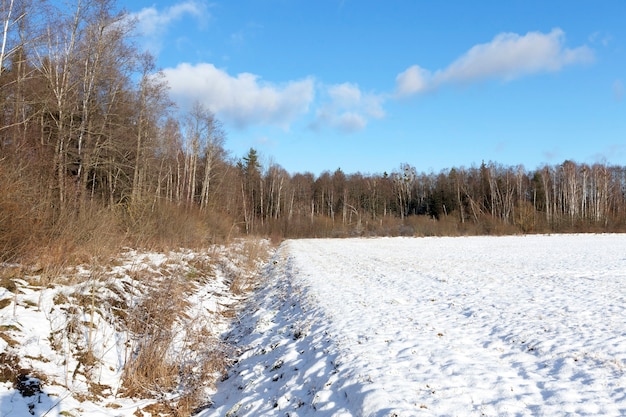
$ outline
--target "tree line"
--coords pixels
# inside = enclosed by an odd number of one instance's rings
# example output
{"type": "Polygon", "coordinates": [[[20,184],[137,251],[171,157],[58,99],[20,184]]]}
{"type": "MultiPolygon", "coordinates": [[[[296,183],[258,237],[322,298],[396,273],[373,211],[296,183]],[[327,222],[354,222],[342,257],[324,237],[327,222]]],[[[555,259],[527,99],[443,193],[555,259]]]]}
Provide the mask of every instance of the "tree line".
{"type": "MultiPolygon", "coordinates": [[[[80,220],[89,229],[98,217],[111,222],[127,236],[141,237],[146,243],[158,228],[164,234],[178,232],[183,242],[193,230],[180,226],[190,222],[223,238],[236,233],[274,235],[278,237],[489,233],[571,231],[623,231],[626,227],[626,167],[568,161],[531,170],[488,162],[476,167],[458,167],[436,173],[424,173],[406,163],[385,174],[347,174],[339,169],[316,176],[310,173],[289,173],[276,163],[263,164],[255,148],[239,158],[230,156],[224,147],[226,132],[212,111],[198,102],[185,111],[176,108],[168,96],[168,87],[151,56],[133,45],[134,22],[126,13],[116,11],[114,0],[75,1],[61,9],[43,0],[1,0],[0,91],[0,187],[0,247],[6,260],[24,248],[24,235],[57,239],[68,226],[80,220]]],[[[98,233],[93,228],[83,239],[98,233]]]]}
{"type": "MultiPolygon", "coordinates": [[[[626,168],[601,164],[590,165],[566,161],[564,163],[528,171],[521,166],[509,167],[491,162],[468,168],[454,168],[436,173],[419,173],[415,167],[405,163],[390,173],[370,175],[356,174],[347,175],[338,169],[332,173],[326,171],[316,178],[311,174],[289,174],[276,165],[269,166],[263,173],[257,172],[257,197],[249,203],[255,208],[255,221],[270,228],[280,219],[286,234],[298,232],[291,226],[300,225],[305,221],[313,225],[325,221],[335,233],[355,235],[370,234],[398,234],[400,229],[390,229],[384,224],[391,224],[400,228],[412,217],[422,217],[429,220],[453,222],[457,232],[497,233],[507,231],[529,233],[559,231],[622,231],[626,225],[626,168]]],[[[323,234],[328,228],[308,228],[308,234],[323,234]]],[[[245,160],[254,160],[256,154],[253,148],[245,160]]],[[[421,234],[419,229],[411,229],[408,234],[421,234]]]]}

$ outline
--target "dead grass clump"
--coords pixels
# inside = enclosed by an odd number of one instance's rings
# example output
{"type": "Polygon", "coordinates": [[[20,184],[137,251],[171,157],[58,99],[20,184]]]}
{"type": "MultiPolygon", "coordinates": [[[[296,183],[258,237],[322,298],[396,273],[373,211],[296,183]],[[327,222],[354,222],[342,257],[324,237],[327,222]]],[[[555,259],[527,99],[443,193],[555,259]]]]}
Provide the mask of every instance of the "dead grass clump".
{"type": "Polygon", "coordinates": [[[7,264],[0,266],[0,280],[16,278],[21,278],[25,275],[23,267],[20,265],[10,265],[12,264],[6,265],[7,264]]]}
{"type": "Polygon", "coordinates": [[[133,359],[125,366],[124,370],[123,385],[123,394],[128,397],[148,398],[163,393],[171,392],[176,387],[177,381],[177,367],[166,359],[170,345],[166,342],[162,340],[152,341],[147,339],[137,345],[137,353],[133,359]]]}
{"type": "MultiPolygon", "coordinates": [[[[101,384],[94,381],[89,381],[89,391],[93,398],[91,399],[101,399],[106,397],[112,395],[113,391],[111,386],[105,384],[101,384]]],[[[107,407],[112,408],[111,405],[107,405],[107,407]]]]}
{"type": "Polygon", "coordinates": [[[237,242],[237,261],[232,262],[224,257],[218,265],[213,264],[210,257],[196,258],[185,265],[185,269],[172,269],[168,272],[174,276],[167,276],[167,270],[161,270],[156,277],[142,276],[139,286],[146,288],[137,303],[127,310],[126,325],[131,336],[131,341],[123,372],[122,394],[127,397],[150,398],[163,398],[158,403],[141,411],[176,416],[188,416],[206,406],[207,388],[213,387],[216,381],[223,377],[234,356],[232,347],[210,332],[212,318],[194,316],[188,309],[187,297],[196,286],[195,280],[205,277],[228,265],[233,273],[242,265],[258,265],[249,261],[247,257],[260,258],[265,252],[262,244],[237,242]]]}
{"type": "Polygon", "coordinates": [[[9,352],[2,352],[0,355],[0,382],[8,382],[13,383],[17,376],[20,368],[19,363],[19,358],[16,354],[9,352]]]}
{"type": "Polygon", "coordinates": [[[9,298],[5,298],[0,300],[0,310],[3,309],[8,306],[12,304],[13,300],[9,298]]]}
{"type": "Polygon", "coordinates": [[[78,350],[78,354],[76,356],[78,363],[86,369],[91,369],[99,363],[98,358],[94,354],[92,350],[78,350]]]}
{"type": "MultiPolygon", "coordinates": [[[[189,262],[189,265],[194,274],[199,278],[214,277],[215,275],[215,268],[214,261],[207,257],[198,257],[189,262]]],[[[187,275],[189,276],[189,272],[187,275]]]]}
{"type": "Polygon", "coordinates": [[[7,334],[3,332],[0,332],[0,339],[4,340],[10,348],[11,347],[15,347],[19,345],[19,343],[7,334]]]}
{"type": "Polygon", "coordinates": [[[76,379],[78,375],[84,376],[88,383],[89,387],[89,395],[93,396],[94,393],[91,390],[91,386],[94,382],[94,371],[101,362],[95,355],[90,345],[84,348],[80,347],[75,349],[74,358],[76,359],[77,363],[72,375],[72,380],[76,379]]]}
{"type": "Polygon", "coordinates": [[[269,251],[267,241],[258,239],[246,239],[243,243],[242,253],[247,262],[246,267],[247,270],[255,270],[260,262],[265,261],[268,257],[269,251]]]}
{"type": "Polygon", "coordinates": [[[53,304],[55,305],[68,304],[70,301],[68,297],[64,293],[60,292],[59,292],[55,294],[53,298],[53,304]]]}
{"type": "Polygon", "coordinates": [[[6,277],[1,277],[0,280],[0,287],[4,288],[10,292],[15,293],[17,292],[17,286],[14,280],[10,278],[6,277]]]}
{"type": "Polygon", "coordinates": [[[255,286],[256,280],[254,275],[250,275],[246,273],[240,273],[236,274],[231,274],[230,279],[230,290],[233,294],[238,296],[250,292],[255,286]]]}
{"type": "Polygon", "coordinates": [[[188,416],[203,405],[206,400],[205,391],[207,387],[215,388],[215,382],[225,376],[228,368],[232,363],[233,351],[232,347],[212,336],[207,336],[205,332],[200,331],[191,336],[186,342],[187,347],[198,347],[189,351],[181,362],[179,371],[181,377],[180,381],[181,395],[177,401],[177,415],[188,416]]]}
{"type": "Polygon", "coordinates": [[[132,345],[131,355],[128,359],[124,368],[123,379],[124,395],[131,397],[144,397],[156,393],[168,392],[174,389],[178,381],[178,366],[172,362],[170,354],[176,333],[173,327],[179,315],[187,307],[185,286],[175,279],[166,279],[161,287],[157,286],[148,292],[145,296],[135,307],[131,308],[127,316],[127,326],[136,338],[132,345]]]}
{"type": "Polygon", "coordinates": [[[111,287],[106,287],[113,292],[113,295],[110,295],[102,300],[100,304],[112,315],[115,320],[116,318],[118,322],[122,324],[126,324],[128,315],[129,305],[129,300],[126,300],[124,296],[115,288],[115,291],[111,290],[111,287]]]}
{"type": "Polygon", "coordinates": [[[178,417],[176,408],[172,406],[169,402],[163,401],[158,401],[160,402],[153,403],[136,410],[133,415],[139,417],[144,417],[146,414],[152,416],[169,416],[178,417]]]}
{"type": "Polygon", "coordinates": [[[219,312],[225,318],[229,320],[235,319],[237,316],[237,311],[236,309],[227,307],[219,312]]]}

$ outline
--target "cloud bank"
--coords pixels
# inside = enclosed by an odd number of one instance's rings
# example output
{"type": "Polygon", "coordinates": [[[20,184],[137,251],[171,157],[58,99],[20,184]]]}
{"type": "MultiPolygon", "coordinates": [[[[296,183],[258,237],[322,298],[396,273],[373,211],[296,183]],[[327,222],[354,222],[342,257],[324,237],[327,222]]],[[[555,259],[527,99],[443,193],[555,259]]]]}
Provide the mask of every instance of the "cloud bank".
{"type": "Polygon", "coordinates": [[[163,73],[171,89],[171,95],[183,105],[198,101],[206,106],[224,120],[240,128],[244,128],[254,124],[277,125],[287,128],[298,116],[308,112],[315,95],[313,78],[308,78],[297,81],[292,81],[279,85],[263,82],[259,76],[249,73],[243,73],[233,76],[211,64],[205,63],[194,65],[183,63],[176,67],[165,69],[163,73]]]}
{"type": "Polygon", "coordinates": [[[546,34],[538,32],[530,32],[523,36],[513,33],[503,33],[496,36],[491,42],[474,46],[446,68],[431,72],[417,65],[412,66],[396,76],[396,97],[404,97],[435,89],[442,85],[449,84],[461,84],[490,79],[498,79],[509,81],[527,75],[543,72],[552,72],[561,70],[564,66],[593,61],[594,57],[592,50],[586,46],[571,49],[564,47],[565,35],[563,31],[557,28],[546,34]]]}
{"type": "Polygon", "coordinates": [[[316,83],[312,77],[280,84],[265,82],[257,75],[249,73],[241,73],[234,76],[212,64],[204,63],[194,65],[183,62],[176,67],[162,70],[170,88],[171,97],[182,106],[187,106],[196,101],[202,103],[222,119],[238,128],[246,128],[253,125],[275,125],[286,129],[298,118],[308,113],[314,103],[317,89],[323,97],[320,106],[315,110],[314,119],[309,125],[314,131],[329,127],[345,133],[351,133],[364,129],[370,119],[379,119],[385,116],[382,96],[362,92],[357,85],[350,83],[337,84],[328,86],[316,83]]]}

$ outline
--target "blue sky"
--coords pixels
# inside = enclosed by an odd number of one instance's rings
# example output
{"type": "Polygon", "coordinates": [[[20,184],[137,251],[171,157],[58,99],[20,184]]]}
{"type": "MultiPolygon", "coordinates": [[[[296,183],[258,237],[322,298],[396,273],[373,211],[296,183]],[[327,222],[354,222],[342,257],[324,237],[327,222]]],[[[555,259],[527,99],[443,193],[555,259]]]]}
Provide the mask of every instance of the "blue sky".
{"type": "Polygon", "coordinates": [[[369,174],[391,172],[405,162],[426,173],[491,161],[511,166],[520,164],[529,169],[570,159],[578,162],[626,165],[626,101],[624,95],[626,79],[626,1],[616,0],[597,2],[577,0],[466,1],[282,0],[179,1],[123,0],[118,4],[138,19],[139,45],[151,51],[168,79],[172,97],[183,109],[197,99],[215,112],[223,123],[227,134],[226,147],[234,157],[242,157],[251,146],[257,149],[267,163],[275,162],[292,173],[333,171],[340,167],[344,172],[369,174]]]}

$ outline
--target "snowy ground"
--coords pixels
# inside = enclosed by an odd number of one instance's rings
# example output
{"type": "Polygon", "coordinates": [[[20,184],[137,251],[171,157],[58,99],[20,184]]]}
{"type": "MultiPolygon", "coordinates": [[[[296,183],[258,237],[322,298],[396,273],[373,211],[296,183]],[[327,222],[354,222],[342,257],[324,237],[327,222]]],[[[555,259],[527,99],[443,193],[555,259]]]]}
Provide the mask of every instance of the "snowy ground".
{"type": "Polygon", "coordinates": [[[128,251],[106,265],[83,265],[66,271],[49,283],[43,273],[25,270],[20,266],[1,265],[0,285],[0,417],[150,416],[155,414],[161,404],[179,404],[180,398],[199,392],[202,398],[208,398],[211,388],[206,376],[221,375],[207,366],[216,362],[214,353],[224,349],[229,358],[233,356],[228,347],[220,341],[221,334],[228,329],[236,307],[245,298],[241,291],[253,282],[270,249],[267,241],[241,241],[225,247],[215,246],[201,253],[184,250],[166,253],[128,251]],[[148,395],[130,397],[121,382],[127,365],[137,358],[143,346],[157,346],[159,351],[149,350],[155,358],[162,354],[163,360],[150,362],[165,368],[172,366],[181,381],[173,381],[174,389],[158,390],[159,381],[149,387],[148,395]]]}
{"type": "Polygon", "coordinates": [[[440,238],[401,238],[287,241],[280,247],[267,271],[267,283],[241,321],[240,329],[230,337],[242,348],[240,360],[212,398],[215,407],[202,411],[201,416],[386,416],[626,416],[626,235],[555,235],[547,236],[440,238]]]}

